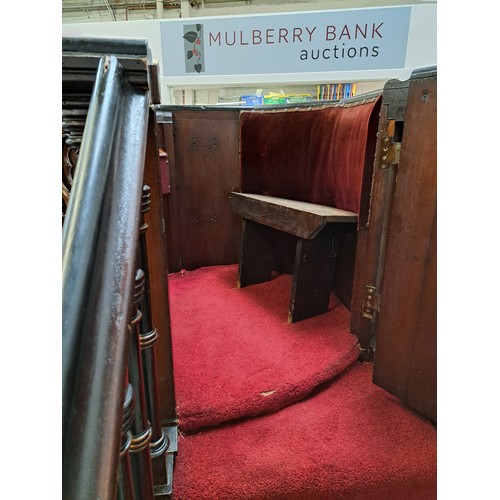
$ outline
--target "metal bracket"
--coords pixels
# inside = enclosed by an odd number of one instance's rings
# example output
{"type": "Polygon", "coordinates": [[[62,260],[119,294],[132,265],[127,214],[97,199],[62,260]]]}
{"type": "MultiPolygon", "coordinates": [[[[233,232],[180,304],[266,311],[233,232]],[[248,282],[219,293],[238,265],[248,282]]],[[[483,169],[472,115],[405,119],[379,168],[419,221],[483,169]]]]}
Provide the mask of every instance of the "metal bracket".
{"type": "Polygon", "coordinates": [[[380,312],[380,302],[381,296],[377,292],[377,287],[368,283],[365,287],[365,293],[363,303],[362,316],[369,319],[373,319],[374,312],[380,312]]]}
{"type": "Polygon", "coordinates": [[[404,120],[408,98],[408,93],[409,81],[390,80],[384,85],[383,100],[382,105],[387,105],[387,118],[390,120],[404,120]]]}
{"type": "Polygon", "coordinates": [[[172,112],[166,111],[155,110],[156,123],[161,124],[172,124],[173,122],[173,116],[172,112]]]}
{"type": "Polygon", "coordinates": [[[391,142],[390,138],[386,137],[383,142],[381,149],[380,160],[379,164],[381,169],[388,169],[390,165],[398,165],[400,160],[401,142],[391,142]]]}
{"type": "Polygon", "coordinates": [[[167,484],[154,486],[154,496],[164,496],[171,495],[173,490],[174,457],[178,449],[178,428],[176,424],[171,426],[163,427],[163,432],[168,436],[169,446],[164,455],[166,468],[166,474],[167,484]]]}

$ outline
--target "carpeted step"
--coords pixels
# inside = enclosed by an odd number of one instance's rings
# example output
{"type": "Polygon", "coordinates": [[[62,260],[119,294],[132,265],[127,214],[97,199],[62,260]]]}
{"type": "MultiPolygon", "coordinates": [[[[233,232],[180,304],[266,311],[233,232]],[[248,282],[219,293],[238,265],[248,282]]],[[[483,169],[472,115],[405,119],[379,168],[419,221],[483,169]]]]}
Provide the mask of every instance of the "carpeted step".
{"type": "Polygon", "coordinates": [[[323,499],[348,500],[428,500],[436,498],[436,430],[434,426],[405,407],[392,396],[373,384],[371,380],[372,368],[371,364],[356,362],[346,372],[306,399],[276,413],[204,430],[198,434],[181,436],[174,474],[174,489],[173,500],[249,500],[318,500],[323,499]]]}
{"type": "Polygon", "coordinates": [[[169,285],[172,339],[176,396],[180,429],[185,432],[243,417],[273,412],[304,398],[317,386],[335,377],[353,363],[360,356],[356,337],[349,332],[350,313],[332,293],[328,313],[293,324],[287,322],[288,309],[291,286],[291,275],[278,275],[272,281],[240,289],[236,287],[238,269],[236,265],[206,267],[191,271],[173,274],[169,278],[169,285]]]}

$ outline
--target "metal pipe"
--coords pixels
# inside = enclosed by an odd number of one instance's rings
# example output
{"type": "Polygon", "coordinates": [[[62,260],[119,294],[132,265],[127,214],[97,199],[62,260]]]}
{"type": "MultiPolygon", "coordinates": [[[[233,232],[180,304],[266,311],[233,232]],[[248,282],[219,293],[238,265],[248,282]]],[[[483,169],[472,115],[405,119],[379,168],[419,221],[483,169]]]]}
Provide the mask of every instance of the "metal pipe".
{"type": "Polygon", "coordinates": [[[158,19],[162,19],[163,17],[163,0],[157,0],[156,3],[157,17],[158,19]]]}
{"type": "Polygon", "coordinates": [[[190,8],[190,4],[188,0],[181,0],[181,6],[180,4],[181,10],[181,18],[186,18],[190,17],[190,12],[191,12],[190,8]]]}
{"type": "MultiPolygon", "coordinates": [[[[124,9],[137,10],[139,9],[144,10],[144,9],[148,10],[157,9],[158,0],[153,0],[149,2],[114,3],[113,4],[114,9],[124,9]]],[[[79,7],[80,6],[63,6],[61,12],[66,13],[88,11],[93,11],[108,10],[108,9],[105,3],[101,5],[87,5],[79,7]]],[[[164,9],[179,9],[181,2],[169,2],[166,6],[161,2],[164,9]]]]}
{"type": "Polygon", "coordinates": [[[108,0],[104,0],[105,3],[110,13],[113,20],[113,21],[117,21],[116,20],[115,14],[108,0]]]}

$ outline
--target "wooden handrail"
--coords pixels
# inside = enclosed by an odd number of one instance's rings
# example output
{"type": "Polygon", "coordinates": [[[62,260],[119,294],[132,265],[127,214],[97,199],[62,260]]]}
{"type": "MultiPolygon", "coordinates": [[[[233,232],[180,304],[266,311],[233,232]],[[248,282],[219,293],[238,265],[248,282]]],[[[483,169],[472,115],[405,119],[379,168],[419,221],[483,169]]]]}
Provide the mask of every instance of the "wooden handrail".
{"type": "Polygon", "coordinates": [[[95,90],[90,106],[63,232],[63,460],[63,488],[66,498],[114,498],[120,451],[125,379],[130,341],[128,332],[137,254],[145,144],[149,101],[147,92],[133,91],[127,87],[119,61],[113,56],[101,60],[97,73],[95,90]],[[107,127],[109,132],[103,136],[98,134],[107,127]]]}
{"type": "MultiPolygon", "coordinates": [[[[168,316],[156,329],[157,313],[151,310],[147,252],[151,246],[144,233],[150,223],[156,232],[163,224],[157,211],[146,220],[144,216],[150,205],[150,190],[157,199],[161,185],[145,186],[144,181],[152,177],[145,173],[146,156],[150,164],[151,126],[150,93],[148,87],[147,48],[143,42],[130,43],[120,52],[118,43],[67,40],[63,46],[63,107],[88,108],[80,112],[66,112],[67,120],[63,122],[63,138],[77,153],[78,159],[74,174],[63,176],[63,185],[67,192],[63,222],[63,338],[62,403],[63,471],[62,486],[64,499],[119,498],[152,499],[168,482],[166,452],[172,452],[168,431],[162,425],[166,415],[160,414],[160,392],[157,381],[167,379],[173,388],[172,372],[160,376],[157,372],[155,344],[159,336],[169,336],[168,316]],[[101,54],[101,48],[117,48],[117,54],[101,54]],[[95,66],[96,57],[100,57],[92,82],[91,68],[95,66]],[[83,77],[79,79],[79,63],[83,77]]],[[[162,385],[162,398],[168,397],[170,406],[175,406],[173,394],[166,395],[162,385]]],[[[156,288],[166,288],[166,282],[158,287],[158,275],[152,278],[156,288]]]]}

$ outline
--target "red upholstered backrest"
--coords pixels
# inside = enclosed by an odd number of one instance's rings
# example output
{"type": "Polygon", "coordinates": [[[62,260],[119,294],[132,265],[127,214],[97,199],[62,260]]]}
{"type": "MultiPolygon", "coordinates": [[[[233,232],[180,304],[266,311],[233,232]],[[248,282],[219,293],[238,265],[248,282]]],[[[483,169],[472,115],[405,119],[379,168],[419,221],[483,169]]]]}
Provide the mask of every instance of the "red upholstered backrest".
{"type": "Polygon", "coordinates": [[[380,97],[370,102],[346,107],[314,108],[257,112],[253,111],[242,112],[240,122],[240,160],[242,192],[262,194],[331,206],[361,214],[364,204],[362,198],[369,196],[369,186],[374,157],[377,123],[380,97]]]}

